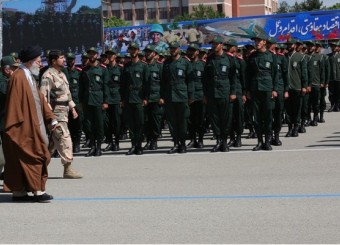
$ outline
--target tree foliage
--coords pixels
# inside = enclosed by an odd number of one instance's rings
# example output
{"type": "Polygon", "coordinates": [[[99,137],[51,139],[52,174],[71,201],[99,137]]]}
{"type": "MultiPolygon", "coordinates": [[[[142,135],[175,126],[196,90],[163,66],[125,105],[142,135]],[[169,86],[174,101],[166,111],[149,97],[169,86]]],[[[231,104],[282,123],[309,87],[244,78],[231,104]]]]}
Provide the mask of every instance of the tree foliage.
{"type": "Polygon", "coordinates": [[[187,21],[195,20],[208,19],[223,18],[225,17],[224,14],[216,11],[210,6],[206,6],[202,4],[193,7],[193,12],[190,14],[186,13],[183,15],[179,15],[174,18],[174,22],[187,21]]]}
{"type": "Polygon", "coordinates": [[[311,11],[325,9],[325,8],[323,5],[323,1],[317,0],[309,0],[299,1],[299,2],[296,0],[294,4],[291,6],[285,1],[280,2],[277,13],[299,12],[311,11]]]}
{"type": "Polygon", "coordinates": [[[79,14],[101,14],[101,8],[91,8],[87,6],[84,5],[80,7],[76,13],[79,14]]]}
{"type": "Polygon", "coordinates": [[[329,10],[331,10],[340,9],[340,3],[336,3],[336,4],[327,8],[329,10]]]}
{"type": "Polygon", "coordinates": [[[105,28],[110,27],[117,27],[128,26],[129,24],[129,23],[121,19],[116,17],[117,16],[113,16],[110,18],[105,18],[104,21],[104,26],[105,28]]]}

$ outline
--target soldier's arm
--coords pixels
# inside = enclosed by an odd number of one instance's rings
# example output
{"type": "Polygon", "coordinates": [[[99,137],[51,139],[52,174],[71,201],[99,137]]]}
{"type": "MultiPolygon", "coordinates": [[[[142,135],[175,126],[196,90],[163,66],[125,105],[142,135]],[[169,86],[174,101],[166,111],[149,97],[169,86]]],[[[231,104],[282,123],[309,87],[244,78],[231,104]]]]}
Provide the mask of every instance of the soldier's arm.
{"type": "Polygon", "coordinates": [[[284,56],[280,58],[282,59],[281,66],[281,70],[284,87],[284,91],[287,92],[289,90],[288,75],[288,64],[287,60],[284,56]]]}
{"type": "Polygon", "coordinates": [[[194,82],[194,72],[191,63],[188,61],[186,61],[187,65],[186,76],[186,80],[188,91],[188,100],[191,101],[194,99],[194,89],[195,91],[194,82]]]}
{"type": "Polygon", "coordinates": [[[321,87],[324,87],[325,85],[325,61],[323,55],[321,55],[320,68],[320,83],[321,87]]]}
{"type": "Polygon", "coordinates": [[[50,94],[52,86],[52,78],[51,74],[45,72],[41,79],[41,83],[40,90],[43,95],[44,95],[45,100],[48,104],[50,108],[52,108],[50,104],[50,94]]]}
{"type": "Polygon", "coordinates": [[[151,78],[150,75],[150,71],[147,65],[145,63],[144,67],[144,71],[143,86],[143,91],[144,97],[143,99],[145,100],[149,100],[150,92],[150,82],[151,78]]]}
{"type": "Polygon", "coordinates": [[[109,93],[109,84],[110,78],[108,70],[106,69],[107,68],[103,69],[103,104],[107,104],[109,93]]]}
{"type": "Polygon", "coordinates": [[[236,70],[235,59],[236,58],[232,57],[230,58],[229,59],[229,60],[231,64],[231,66],[228,74],[230,85],[230,95],[232,96],[236,95],[236,70]]]}
{"type": "Polygon", "coordinates": [[[272,72],[274,73],[272,73],[273,81],[273,91],[277,92],[278,88],[278,67],[277,56],[273,54],[272,53],[273,59],[273,65],[272,70],[273,68],[272,72]]]}
{"type": "Polygon", "coordinates": [[[305,56],[301,61],[301,81],[302,85],[301,83],[302,88],[307,88],[308,84],[308,75],[307,68],[308,70],[307,64],[307,60],[305,56]]]}

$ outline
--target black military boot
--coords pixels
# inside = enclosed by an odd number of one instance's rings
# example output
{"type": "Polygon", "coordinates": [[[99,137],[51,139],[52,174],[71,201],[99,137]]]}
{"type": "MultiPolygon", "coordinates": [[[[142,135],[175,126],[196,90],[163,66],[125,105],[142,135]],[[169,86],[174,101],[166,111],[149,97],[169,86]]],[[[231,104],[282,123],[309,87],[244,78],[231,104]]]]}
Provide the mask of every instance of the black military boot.
{"type": "Polygon", "coordinates": [[[203,135],[205,134],[200,134],[199,137],[197,144],[197,148],[201,149],[202,148],[204,147],[203,140],[203,135]]]}
{"type": "Polygon", "coordinates": [[[185,142],[185,140],[180,140],[179,148],[178,153],[187,153],[187,148],[185,142]]]}
{"type": "Polygon", "coordinates": [[[219,137],[216,137],[216,145],[212,148],[211,152],[216,152],[220,151],[222,141],[221,143],[221,141],[219,137]]]}
{"type": "Polygon", "coordinates": [[[331,105],[327,112],[332,112],[334,108],[334,103],[331,103],[331,105]]]}
{"type": "Polygon", "coordinates": [[[320,112],[320,117],[318,121],[320,123],[325,123],[324,116],[324,112],[322,109],[320,112]]]}
{"type": "Polygon", "coordinates": [[[335,103],[332,111],[335,112],[339,112],[340,110],[340,104],[339,103],[335,103]]]}
{"type": "Polygon", "coordinates": [[[94,141],[92,142],[91,140],[91,147],[87,154],[84,156],[87,157],[94,156],[94,155],[96,151],[96,142],[94,141]]]}
{"type": "Polygon", "coordinates": [[[276,132],[274,135],[274,137],[272,139],[271,144],[277,146],[281,146],[282,145],[282,141],[281,143],[279,136],[280,138],[279,133],[280,132],[276,132]]]}
{"type": "Polygon", "coordinates": [[[89,140],[88,138],[86,141],[82,146],[82,148],[85,148],[92,147],[91,142],[90,138],[89,140]]]}
{"type": "Polygon", "coordinates": [[[299,136],[298,132],[299,128],[299,124],[295,124],[292,130],[292,132],[291,136],[294,137],[298,137],[299,136]]]}
{"type": "Polygon", "coordinates": [[[157,150],[158,148],[157,138],[154,138],[153,140],[152,138],[149,149],[152,150],[157,150]]]}
{"type": "Polygon", "coordinates": [[[168,154],[171,154],[178,153],[179,147],[179,141],[176,139],[174,139],[174,145],[168,152],[168,154]]]}
{"type": "Polygon", "coordinates": [[[267,134],[266,136],[265,134],[265,144],[263,146],[263,150],[271,151],[272,150],[271,143],[272,136],[271,134],[267,134]]]}
{"type": "Polygon", "coordinates": [[[101,140],[97,140],[96,149],[94,156],[101,156],[102,155],[101,144],[102,146],[102,141],[101,140]]]}
{"type": "Polygon", "coordinates": [[[258,134],[260,135],[257,135],[258,140],[258,144],[253,148],[253,151],[258,151],[262,149],[263,145],[263,139],[262,134],[258,134]]]}
{"type": "Polygon", "coordinates": [[[230,139],[228,143],[227,144],[229,147],[234,146],[235,142],[235,134],[233,133],[230,134],[230,139]]]}
{"type": "Polygon", "coordinates": [[[131,147],[126,154],[126,155],[130,155],[135,154],[136,150],[136,144],[134,143],[133,142],[131,147]]]}
{"type": "Polygon", "coordinates": [[[314,115],[313,120],[311,123],[311,126],[318,126],[318,115],[314,115]]]}
{"type": "Polygon", "coordinates": [[[74,140],[73,149],[73,153],[79,153],[80,151],[80,140],[81,139],[77,138],[74,140]]]}
{"type": "Polygon", "coordinates": [[[105,152],[109,151],[113,151],[112,150],[114,144],[112,139],[111,141],[109,141],[108,145],[106,147],[103,151],[105,152]]]}
{"type": "Polygon", "coordinates": [[[299,127],[298,132],[301,133],[306,133],[305,124],[306,124],[306,120],[302,120],[302,121],[299,127]]]}
{"type": "Polygon", "coordinates": [[[138,155],[143,155],[143,153],[142,142],[138,142],[136,146],[135,154],[138,155]]]}
{"type": "Polygon", "coordinates": [[[196,137],[194,138],[192,138],[190,142],[187,144],[187,148],[196,148],[197,146],[197,141],[196,137]]]}
{"type": "Polygon", "coordinates": [[[229,146],[227,142],[227,139],[222,139],[221,142],[220,151],[223,152],[229,152],[229,146]]]}
{"type": "Polygon", "coordinates": [[[115,140],[114,145],[112,147],[112,151],[119,151],[120,150],[119,143],[119,137],[116,137],[115,140]]]}
{"type": "Polygon", "coordinates": [[[288,127],[288,131],[285,137],[291,137],[292,135],[293,128],[292,124],[289,124],[288,127]]]}
{"type": "Polygon", "coordinates": [[[255,138],[255,133],[253,127],[250,126],[249,128],[249,132],[246,138],[249,139],[255,138]]]}
{"type": "Polygon", "coordinates": [[[143,148],[145,150],[150,150],[151,142],[151,140],[149,139],[147,139],[147,143],[146,144],[143,148]]]}
{"type": "Polygon", "coordinates": [[[237,133],[235,142],[233,146],[236,147],[241,147],[242,145],[241,138],[241,134],[238,134],[237,133]]]}

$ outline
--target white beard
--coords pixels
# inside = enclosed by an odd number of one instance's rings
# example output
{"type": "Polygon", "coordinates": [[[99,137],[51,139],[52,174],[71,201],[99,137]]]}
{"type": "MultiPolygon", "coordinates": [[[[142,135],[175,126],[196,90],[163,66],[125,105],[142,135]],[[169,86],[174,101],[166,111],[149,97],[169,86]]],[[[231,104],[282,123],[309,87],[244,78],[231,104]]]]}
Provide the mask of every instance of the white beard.
{"type": "Polygon", "coordinates": [[[32,65],[29,69],[32,74],[32,75],[37,76],[39,76],[40,68],[40,67],[34,64],[32,64],[32,65]]]}

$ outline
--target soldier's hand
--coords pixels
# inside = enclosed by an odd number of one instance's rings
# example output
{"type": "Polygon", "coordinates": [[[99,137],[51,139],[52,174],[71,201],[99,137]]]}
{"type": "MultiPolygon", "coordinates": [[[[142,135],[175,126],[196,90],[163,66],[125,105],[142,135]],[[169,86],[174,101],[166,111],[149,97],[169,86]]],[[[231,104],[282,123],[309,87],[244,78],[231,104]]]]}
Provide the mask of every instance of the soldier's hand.
{"type": "Polygon", "coordinates": [[[230,95],[229,99],[230,97],[230,101],[235,101],[236,99],[236,95],[230,95]]]}
{"type": "Polygon", "coordinates": [[[244,105],[245,104],[247,100],[247,98],[244,94],[242,97],[242,101],[244,105]]]}
{"type": "Polygon", "coordinates": [[[322,88],[324,88],[325,87],[323,83],[321,83],[320,86],[322,88]]]}
{"type": "Polygon", "coordinates": [[[75,109],[76,108],[72,108],[72,118],[74,119],[78,118],[78,114],[75,109]]]}
{"type": "Polygon", "coordinates": [[[285,93],[284,91],[284,99],[288,99],[289,98],[289,94],[287,90],[285,93]]]}
{"type": "Polygon", "coordinates": [[[272,99],[275,99],[277,96],[277,92],[276,91],[272,91],[272,99]]]}
{"type": "Polygon", "coordinates": [[[148,100],[143,100],[143,104],[141,105],[146,106],[148,105],[148,100]]]}
{"type": "Polygon", "coordinates": [[[302,88],[301,90],[301,94],[304,95],[306,94],[307,90],[306,88],[302,88]]]}
{"type": "Polygon", "coordinates": [[[107,103],[103,103],[102,106],[102,110],[106,110],[108,108],[108,104],[107,103]]]}
{"type": "Polygon", "coordinates": [[[306,93],[310,93],[311,91],[311,87],[307,87],[306,92],[306,93]]]}
{"type": "Polygon", "coordinates": [[[159,101],[159,105],[164,105],[164,100],[161,98],[159,101]]]}

